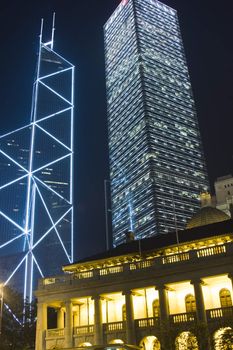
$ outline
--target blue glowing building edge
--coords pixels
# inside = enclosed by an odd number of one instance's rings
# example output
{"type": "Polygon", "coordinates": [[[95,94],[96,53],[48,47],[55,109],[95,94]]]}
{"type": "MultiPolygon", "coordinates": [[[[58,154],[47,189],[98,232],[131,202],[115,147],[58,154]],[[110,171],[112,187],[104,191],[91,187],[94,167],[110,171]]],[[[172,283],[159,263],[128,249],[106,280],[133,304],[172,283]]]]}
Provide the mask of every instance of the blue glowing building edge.
{"type": "Polygon", "coordinates": [[[0,188],[0,258],[14,257],[4,275],[4,285],[8,285],[16,279],[13,286],[18,287],[17,283],[23,279],[21,290],[25,299],[32,300],[33,290],[39,277],[48,276],[58,272],[63,264],[72,263],[73,258],[73,142],[74,92],[74,65],[69,62],[53,50],[54,38],[54,16],[51,41],[44,43],[42,39],[43,29],[43,19],[41,25],[37,71],[33,89],[31,123],[0,137],[0,162],[2,166],[0,188]]]}

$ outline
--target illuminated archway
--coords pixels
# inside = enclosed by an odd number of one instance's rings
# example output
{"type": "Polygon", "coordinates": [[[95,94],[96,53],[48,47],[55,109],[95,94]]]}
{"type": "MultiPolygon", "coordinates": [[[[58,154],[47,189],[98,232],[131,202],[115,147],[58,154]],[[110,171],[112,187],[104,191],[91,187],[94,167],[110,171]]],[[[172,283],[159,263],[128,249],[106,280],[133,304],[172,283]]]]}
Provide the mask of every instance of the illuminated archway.
{"type": "Polygon", "coordinates": [[[215,332],[214,337],[214,349],[217,350],[232,350],[233,348],[233,332],[232,328],[228,327],[224,327],[226,328],[222,328],[215,332]]]}
{"type": "Polygon", "coordinates": [[[109,344],[124,344],[124,341],[120,339],[114,339],[110,341],[109,340],[109,344]]]}
{"type": "Polygon", "coordinates": [[[178,335],[175,341],[175,349],[178,350],[199,350],[198,343],[196,336],[192,334],[193,333],[186,331],[188,332],[183,332],[178,335]]]}
{"type": "Polygon", "coordinates": [[[92,346],[92,344],[88,342],[85,342],[80,344],[79,343],[78,347],[88,347],[92,346]]]}
{"type": "Polygon", "coordinates": [[[142,349],[145,350],[160,350],[161,348],[159,340],[154,336],[147,336],[142,339],[140,343],[140,347],[144,348],[142,349]]]}

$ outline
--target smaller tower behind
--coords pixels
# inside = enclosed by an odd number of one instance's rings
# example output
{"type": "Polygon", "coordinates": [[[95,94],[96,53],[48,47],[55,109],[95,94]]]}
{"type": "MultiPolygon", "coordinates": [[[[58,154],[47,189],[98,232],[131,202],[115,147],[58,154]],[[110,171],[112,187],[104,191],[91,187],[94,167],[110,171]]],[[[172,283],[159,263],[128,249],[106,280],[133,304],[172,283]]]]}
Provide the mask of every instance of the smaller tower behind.
{"type": "Polygon", "coordinates": [[[231,216],[233,203],[233,178],[231,174],[225,176],[217,178],[217,179],[214,184],[216,196],[216,207],[221,210],[225,212],[227,214],[231,216]]]}

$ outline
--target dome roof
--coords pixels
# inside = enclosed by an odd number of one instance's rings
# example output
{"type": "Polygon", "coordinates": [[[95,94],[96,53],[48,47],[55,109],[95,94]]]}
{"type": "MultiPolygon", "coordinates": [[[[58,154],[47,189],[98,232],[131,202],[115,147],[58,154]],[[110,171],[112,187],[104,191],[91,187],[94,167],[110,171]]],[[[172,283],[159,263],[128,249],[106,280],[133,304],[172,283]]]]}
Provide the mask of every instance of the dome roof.
{"type": "Polygon", "coordinates": [[[207,206],[202,208],[189,220],[186,226],[188,230],[189,229],[215,223],[229,220],[230,218],[229,216],[222,211],[213,207],[207,206]]]}

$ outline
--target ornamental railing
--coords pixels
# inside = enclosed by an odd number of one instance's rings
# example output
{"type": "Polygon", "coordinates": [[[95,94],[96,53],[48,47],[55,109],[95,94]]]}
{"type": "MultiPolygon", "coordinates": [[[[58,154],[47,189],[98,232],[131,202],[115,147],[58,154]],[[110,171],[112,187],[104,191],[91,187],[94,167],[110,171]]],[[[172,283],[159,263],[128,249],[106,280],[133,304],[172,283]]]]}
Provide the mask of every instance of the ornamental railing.
{"type": "Polygon", "coordinates": [[[174,255],[162,257],[162,264],[171,264],[179,262],[187,261],[190,260],[190,256],[188,252],[186,253],[179,253],[174,255]]]}
{"type": "Polygon", "coordinates": [[[88,280],[105,278],[105,276],[111,276],[128,273],[135,273],[141,270],[161,268],[163,266],[177,264],[181,264],[191,262],[195,262],[207,259],[214,256],[219,255],[225,256],[233,254],[233,243],[227,243],[221,245],[199,249],[197,250],[191,250],[187,252],[182,252],[170,255],[156,257],[135,262],[127,263],[120,265],[113,266],[99,269],[95,269],[81,272],[77,272],[65,275],[47,278],[40,280],[39,288],[50,288],[57,284],[75,284],[84,279],[88,280]]]}
{"type": "Polygon", "coordinates": [[[103,325],[104,331],[107,332],[113,332],[120,331],[125,329],[125,323],[124,321],[120,321],[118,322],[112,322],[104,324],[103,325]]]}
{"type": "Polygon", "coordinates": [[[64,335],[64,328],[57,328],[55,329],[50,329],[46,330],[46,337],[48,338],[52,338],[63,337],[64,335]]]}
{"type": "Polygon", "coordinates": [[[143,269],[150,267],[154,264],[154,259],[149,259],[151,260],[146,260],[138,262],[132,263],[130,263],[129,268],[130,266],[130,270],[134,270],[143,269]]]}
{"type": "Polygon", "coordinates": [[[136,328],[143,328],[158,327],[159,325],[159,318],[157,317],[151,317],[153,318],[149,318],[139,319],[135,320],[135,324],[136,328]]]}
{"type": "Polygon", "coordinates": [[[76,279],[83,279],[92,278],[93,276],[93,270],[89,270],[91,271],[87,271],[78,273],[74,273],[74,274],[73,278],[76,279]]]}
{"type": "Polygon", "coordinates": [[[204,257],[208,257],[214,255],[222,254],[226,253],[226,246],[224,245],[221,245],[217,246],[209,247],[202,249],[198,250],[197,253],[197,257],[199,258],[204,257]]]}
{"type": "Polygon", "coordinates": [[[225,308],[220,308],[210,309],[206,311],[207,316],[207,320],[209,321],[213,321],[215,320],[224,318],[229,319],[233,319],[233,307],[223,307],[225,308]]]}
{"type": "Polygon", "coordinates": [[[77,335],[90,334],[94,333],[94,326],[92,325],[85,325],[87,326],[82,326],[74,327],[73,331],[74,335],[77,335]]]}
{"type": "Polygon", "coordinates": [[[191,312],[189,313],[184,313],[174,314],[169,316],[171,325],[172,324],[179,324],[183,323],[192,322],[196,321],[196,314],[195,312],[191,312]]]}
{"type": "Polygon", "coordinates": [[[117,274],[121,272],[123,272],[123,265],[118,265],[120,266],[116,266],[104,268],[99,270],[99,275],[102,276],[112,274],[117,274]]]}
{"type": "MultiPolygon", "coordinates": [[[[209,322],[217,321],[221,321],[225,319],[233,319],[233,307],[227,307],[223,308],[218,308],[206,310],[207,320],[209,322]]],[[[186,323],[192,323],[196,322],[196,312],[191,312],[189,313],[185,313],[173,314],[169,316],[170,324],[176,326],[186,323]]],[[[159,327],[160,323],[159,317],[153,317],[149,318],[135,319],[135,328],[138,329],[159,327]]],[[[103,324],[103,331],[108,333],[112,333],[120,331],[125,331],[126,326],[124,321],[117,322],[112,322],[103,324]]],[[[79,326],[73,328],[73,332],[74,336],[81,335],[86,335],[94,333],[94,325],[87,325],[85,326],[79,326]]],[[[48,329],[46,332],[46,338],[55,338],[64,337],[64,328],[59,329],[48,329]]]]}

